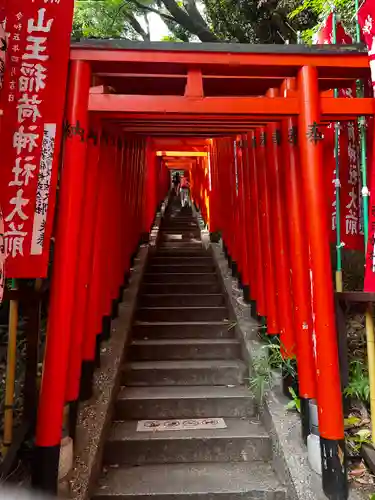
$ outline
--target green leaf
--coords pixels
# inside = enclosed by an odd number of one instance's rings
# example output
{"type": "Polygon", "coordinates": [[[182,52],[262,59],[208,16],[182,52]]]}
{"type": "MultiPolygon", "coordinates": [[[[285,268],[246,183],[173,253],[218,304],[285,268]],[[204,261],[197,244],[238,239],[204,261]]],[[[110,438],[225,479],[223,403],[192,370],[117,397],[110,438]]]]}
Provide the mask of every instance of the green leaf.
{"type": "Polygon", "coordinates": [[[296,402],[295,400],[291,400],[286,406],[286,409],[289,411],[296,410],[297,408],[296,402]]]}
{"type": "Polygon", "coordinates": [[[371,436],[371,431],[367,429],[360,429],[354,434],[356,435],[361,439],[366,440],[370,438],[371,436]]]}
{"type": "Polygon", "coordinates": [[[344,419],[344,423],[346,427],[351,427],[357,425],[361,422],[361,418],[353,416],[351,417],[347,417],[349,418],[344,419]]]}

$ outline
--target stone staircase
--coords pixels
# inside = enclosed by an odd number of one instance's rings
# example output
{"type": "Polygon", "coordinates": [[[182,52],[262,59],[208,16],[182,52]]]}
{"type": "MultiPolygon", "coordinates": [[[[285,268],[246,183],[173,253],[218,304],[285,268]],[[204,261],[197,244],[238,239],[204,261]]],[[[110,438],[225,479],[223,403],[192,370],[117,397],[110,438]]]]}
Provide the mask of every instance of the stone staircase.
{"type": "Polygon", "coordinates": [[[253,399],[246,385],[247,368],[241,359],[239,342],[235,337],[225,300],[210,251],[203,248],[198,225],[190,209],[182,209],[175,203],[170,205],[162,222],[157,248],[150,256],[140,294],[127,361],[123,367],[122,384],[115,407],[114,419],[104,451],[103,473],[92,500],[119,500],[152,498],[156,500],[286,500],[286,492],[277,479],[270,464],[272,456],[271,440],[256,415],[253,399]]]}

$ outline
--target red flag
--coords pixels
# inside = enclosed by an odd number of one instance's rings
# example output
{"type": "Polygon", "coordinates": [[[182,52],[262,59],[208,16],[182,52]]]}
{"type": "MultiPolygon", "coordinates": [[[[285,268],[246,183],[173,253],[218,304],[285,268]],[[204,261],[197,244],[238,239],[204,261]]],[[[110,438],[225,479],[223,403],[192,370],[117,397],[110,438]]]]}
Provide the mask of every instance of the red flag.
{"type": "Polygon", "coordinates": [[[358,12],[358,19],[361,29],[363,39],[367,46],[369,55],[370,62],[371,76],[374,93],[375,95],[375,20],[375,2],[373,1],[365,0],[358,12]]]}
{"type": "MultiPolygon", "coordinates": [[[[331,13],[322,24],[314,39],[314,44],[334,44],[333,35],[333,13],[331,13]]],[[[352,44],[352,40],[350,36],[346,33],[344,28],[340,21],[336,21],[336,44],[352,44]]]]}
{"type": "Polygon", "coordinates": [[[58,0],[12,0],[7,3],[6,18],[6,29],[8,36],[8,46],[5,72],[1,99],[4,112],[1,129],[0,198],[5,224],[5,247],[7,255],[6,266],[7,278],[24,278],[45,277],[48,269],[49,246],[55,201],[59,153],[63,124],[63,116],[73,14],[73,0],[62,1],[58,0]]]}
{"type": "MultiPolygon", "coordinates": [[[[369,229],[368,241],[365,258],[366,265],[365,269],[364,292],[375,292],[375,204],[374,195],[370,195],[369,229]]],[[[370,193],[375,194],[375,168],[374,162],[375,134],[373,134],[372,139],[369,145],[369,148],[372,153],[371,160],[372,162],[370,186],[370,193]]]]}
{"type": "MultiPolygon", "coordinates": [[[[340,182],[340,212],[341,242],[345,248],[359,250],[363,249],[363,240],[360,215],[360,199],[361,181],[359,168],[360,164],[358,152],[358,131],[356,123],[352,122],[340,123],[339,138],[340,182]]],[[[329,205],[329,219],[331,242],[336,243],[337,214],[336,209],[336,172],[335,149],[335,124],[331,123],[325,130],[324,146],[327,170],[326,182],[328,193],[327,198],[329,205]]],[[[322,25],[315,38],[315,43],[324,44],[333,44],[333,14],[331,13],[322,25]]],[[[352,40],[338,20],[336,27],[336,39],[338,44],[351,44],[352,40]]],[[[339,90],[339,98],[352,98],[355,93],[355,86],[352,88],[339,90]]]]}

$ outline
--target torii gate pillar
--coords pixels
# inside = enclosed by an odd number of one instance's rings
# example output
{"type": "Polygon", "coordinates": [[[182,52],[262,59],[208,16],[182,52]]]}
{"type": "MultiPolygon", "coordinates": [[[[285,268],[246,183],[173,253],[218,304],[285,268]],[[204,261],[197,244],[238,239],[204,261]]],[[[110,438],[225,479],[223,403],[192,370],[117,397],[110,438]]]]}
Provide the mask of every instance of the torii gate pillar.
{"type": "Polygon", "coordinates": [[[334,293],[332,281],[326,277],[331,268],[328,227],[327,223],[325,191],[320,187],[324,186],[322,148],[322,135],[320,129],[320,104],[317,68],[312,66],[303,66],[299,72],[298,79],[298,87],[300,99],[299,132],[299,141],[301,152],[302,176],[302,190],[306,205],[305,213],[310,253],[311,284],[315,317],[315,334],[316,358],[317,396],[319,412],[319,421],[324,493],[332,500],[343,500],[348,498],[348,488],[346,476],[344,425],[334,306],[334,293]]]}

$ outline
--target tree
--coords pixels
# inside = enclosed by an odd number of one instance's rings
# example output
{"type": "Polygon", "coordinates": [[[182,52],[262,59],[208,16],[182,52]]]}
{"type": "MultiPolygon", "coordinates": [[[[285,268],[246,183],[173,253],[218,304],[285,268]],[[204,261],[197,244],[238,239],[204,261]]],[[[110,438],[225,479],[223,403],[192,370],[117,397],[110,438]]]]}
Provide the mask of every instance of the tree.
{"type": "Polygon", "coordinates": [[[148,40],[150,36],[147,21],[147,14],[151,12],[158,14],[164,21],[171,33],[169,39],[183,41],[199,40],[203,42],[213,42],[226,41],[244,43],[274,43],[281,44],[287,41],[293,43],[297,41],[297,32],[313,27],[317,23],[317,18],[313,11],[306,7],[289,19],[290,14],[297,9],[301,0],[201,0],[140,0],[77,0],[76,5],[73,34],[74,38],[119,38],[148,40]]]}
{"type": "Polygon", "coordinates": [[[342,23],[347,33],[351,35],[354,41],[356,39],[355,35],[356,31],[356,19],[355,4],[354,0],[303,0],[301,4],[289,14],[289,18],[292,20],[297,17],[306,12],[312,13],[317,18],[318,22],[314,27],[305,30],[303,34],[303,38],[306,42],[311,43],[315,32],[319,30],[321,24],[333,9],[342,23]]]}

